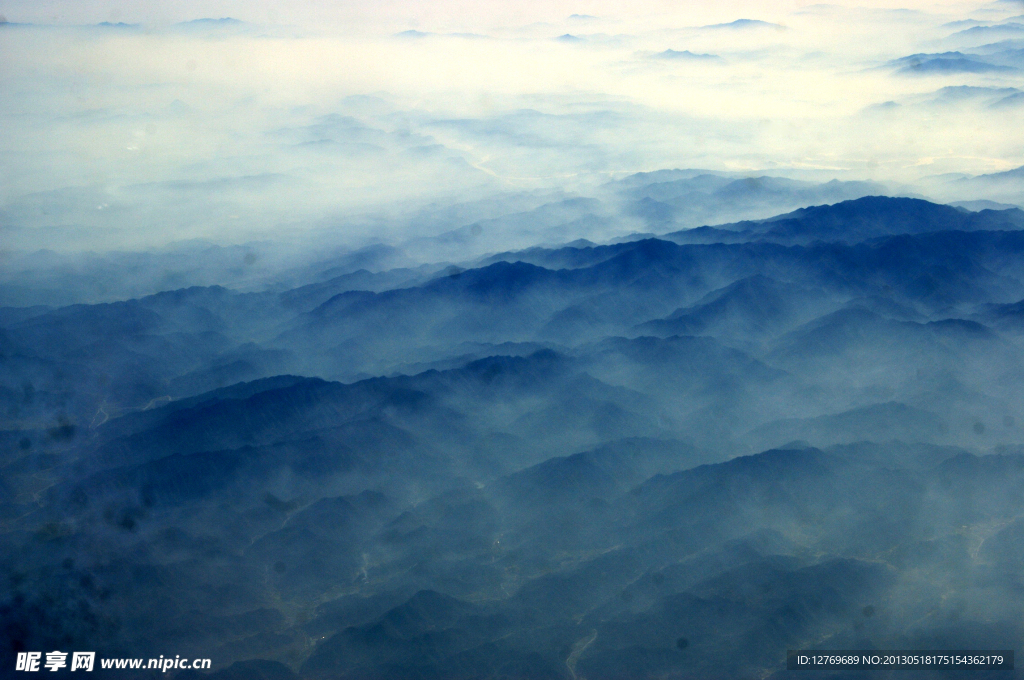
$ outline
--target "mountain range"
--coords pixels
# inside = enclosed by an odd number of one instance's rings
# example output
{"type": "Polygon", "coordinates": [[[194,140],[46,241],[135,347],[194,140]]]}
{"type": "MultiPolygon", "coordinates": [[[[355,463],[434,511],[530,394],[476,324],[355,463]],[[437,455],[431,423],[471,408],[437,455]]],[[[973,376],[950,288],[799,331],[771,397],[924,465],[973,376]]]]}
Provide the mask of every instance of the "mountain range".
{"type": "MultiPolygon", "coordinates": [[[[96,304],[13,306],[0,309],[0,567],[8,587],[0,596],[0,638],[5,656],[28,650],[95,650],[102,657],[209,656],[212,672],[181,671],[174,677],[230,679],[783,677],[787,649],[1012,649],[1021,638],[1024,483],[1024,212],[1016,208],[971,210],[912,198],[860,194],[867,185],[798,185],[768,178],[752,182],[679,171],[621,181],[608,187],[651,233],[484,253],[470,262],[415,262],[387,249],[323,260],[288,274],[289,285],[242,291],[219,285],[189,287],[96,304]],[[690,194],[770,193],[858,193],[768,217],[681,230],[690,194]]],[[[576,202],[543,209],[549,225],[601,206],[576,202]]],[[[469,241],[511,222],[497,221],[464,232],[469,241]]]]}

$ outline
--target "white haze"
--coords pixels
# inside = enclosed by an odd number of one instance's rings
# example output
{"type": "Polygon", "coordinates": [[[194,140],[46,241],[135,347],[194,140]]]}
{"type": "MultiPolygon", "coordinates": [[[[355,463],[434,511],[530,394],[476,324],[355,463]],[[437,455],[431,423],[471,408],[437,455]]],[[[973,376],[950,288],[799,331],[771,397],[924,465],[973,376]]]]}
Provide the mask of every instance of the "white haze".
{"type": "MultiPolygon", "coordinates": [[[[947,25],[968,18],[990,26],[1024,13],[1024,2],[835,6],[789,2],[705,3],[389,3],[372,10],[312,3],[183,2],[179,3],[35,2],[5,0],[0,10],[9,23],[0,27],[0,244],[7,251],[145,249],[196,238],[226,244],[268,239],[297,245],[351,245],[435,235],[478,220],[533,208],[556,197],[599,194],[601,184],[637,172],[679,167],[811,179],[874,180],[939,200],[1021,200],[1019,187],[981,188],[939,175],[996,173],[1024,165],[1023,106],[998,107],[977,98],[950,102],[931,94],[951,86],[1024,89],[1023,71],[901,75],[886,63],[913,54],[976,48],[990,41],[956,33],[973,24],[947,25]],[[740,19],[763,21],[766,25],[716,27],[740,19]],[[180,22],[230,16],[240,22],[180,22]],[[97,26],[101,22],[127,22],[138,26],[97,26]]],[[[639,228],[625,218],[590,236],[613,237],[639,228]]]]}

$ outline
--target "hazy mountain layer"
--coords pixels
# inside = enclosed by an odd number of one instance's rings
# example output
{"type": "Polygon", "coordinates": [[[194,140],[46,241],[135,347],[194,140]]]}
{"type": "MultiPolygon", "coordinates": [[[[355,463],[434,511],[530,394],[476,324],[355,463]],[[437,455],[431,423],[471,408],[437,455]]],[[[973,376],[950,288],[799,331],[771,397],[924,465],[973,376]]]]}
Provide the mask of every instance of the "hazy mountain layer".
{"type": "MultiPolygon", "coordinates": [[[[9,587],[0,598],[2,651],[94,649],[103,657],[175,655],[213,658],[214,673],[180,672],[179,678],[464,678],[781,677],[787,648],[1013,649],[1021,639],[1024,476],[1024,347],[1024,215],[1017,209],[972,211],[914,199],[871,196],[745,222],[620,240],[502,252],[461,266],[407,262],[394,252],[363,253],[381,265],[372,272],[351,256],[289,271],[290,285],[243,293],[220,286],[187,288],[107,303],[0,309],[0,567],[9,587]]],[[[742,190],[721,179],[699,174],[635,179],[616,185],[626,196],[688,204],[682,186],[712,194],[742,190]]]]}

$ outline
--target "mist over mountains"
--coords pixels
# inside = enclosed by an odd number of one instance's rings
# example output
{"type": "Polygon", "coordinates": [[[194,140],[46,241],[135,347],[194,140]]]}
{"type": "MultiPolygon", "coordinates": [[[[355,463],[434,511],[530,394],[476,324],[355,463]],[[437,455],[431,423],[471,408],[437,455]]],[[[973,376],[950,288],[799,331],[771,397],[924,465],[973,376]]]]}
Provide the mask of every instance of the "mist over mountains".
{"type": "MultiPolygon", "coordinates": [[[[305,268],[306,285],[246,293],[219,286],[184,288],[117,302],[3,308],[2,565],[12,589],[2,602],[5,652],[94,647],[103,656],[210,656],[218,678],[523,677],[748,677],[781,674],[787,648],[1013,648],[1020,635],[1020,515],[1024,465],[1020,381],[1024,375],[1024,213],[1017,209],[971,211],[916,199],[868,196],[747,221],[624,239],[502,252],[462,266],[415,264],[399,251],[378,249],[305,268]]],[[[697,185],[729,188],[720,177],[631,177],[617,192],[671,199],[697,185]]]]}
{"type": "MultiPolygon", "coordinates": [[[[832,4],[671,2],[353,3],[0,0],[0,470],[0,678],[23,677],[18,654],[95,651],[98,677],[146,680],[570,680],[783,678],[788,650],[1024,650],[1024,192],[1024,22],[1020,0],[832,4]],[[159,659],[210,659],[211,668],[145,669],[159,659]],[[143,668],[108,669],[110,659],[140,659],[143,668]]],[[[964,671],[857,671],[857,678],[946,678],[964,671]]],[[[1018,677],[1021,671],[970,670],[974,678],[1018,677]]],[[[850,678],[850,671],[803,671],[808,678],[850,678]]]]}

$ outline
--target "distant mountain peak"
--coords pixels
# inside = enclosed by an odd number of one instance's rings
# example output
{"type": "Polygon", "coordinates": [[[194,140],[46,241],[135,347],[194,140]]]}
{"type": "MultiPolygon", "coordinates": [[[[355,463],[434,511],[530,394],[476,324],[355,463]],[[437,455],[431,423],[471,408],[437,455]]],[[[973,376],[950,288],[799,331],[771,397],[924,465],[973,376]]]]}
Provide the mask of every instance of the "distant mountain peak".
{"type": "Polygon", "coordinates": [[[766,28],[771,28],[780,29],[784,28],[782,25],[764,21],[744,18],[735,20],[731,22],[725,23],[702,26],[701,28],[708,29],[743,29],[766,28]]]}
{"type": "Polygon", "coordinates": [[[214,25],[218,26],[241,25],[244,21],[229,17],[223,17],[221,18],[201,18],[180,22],[179,25],[214,25]]]}
{"type": "Polygon", "coordinates": [[[672,49],[667,49],[662,52],[654,54],[653,57],[658,59],[675,60],[717,61],[721,59],[718,55],[705,53],[694,53],[688,50],[677,51],[672,49]]]}

